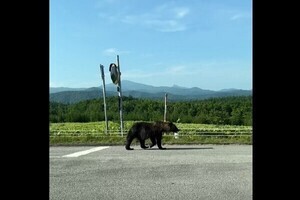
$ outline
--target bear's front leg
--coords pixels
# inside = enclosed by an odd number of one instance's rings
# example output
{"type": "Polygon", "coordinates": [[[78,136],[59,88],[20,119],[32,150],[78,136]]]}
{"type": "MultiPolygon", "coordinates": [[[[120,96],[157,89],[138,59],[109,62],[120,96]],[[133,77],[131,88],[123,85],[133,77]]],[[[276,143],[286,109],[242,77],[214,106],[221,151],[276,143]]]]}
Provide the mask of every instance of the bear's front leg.
{"type": "Polygon", "coordinates": [[[161,144],[162,139],[162,135],[158,135],[156,141],[157,139],[157,145],[159,149],[164,150],[167,148],[163,148],[161,144]]]}

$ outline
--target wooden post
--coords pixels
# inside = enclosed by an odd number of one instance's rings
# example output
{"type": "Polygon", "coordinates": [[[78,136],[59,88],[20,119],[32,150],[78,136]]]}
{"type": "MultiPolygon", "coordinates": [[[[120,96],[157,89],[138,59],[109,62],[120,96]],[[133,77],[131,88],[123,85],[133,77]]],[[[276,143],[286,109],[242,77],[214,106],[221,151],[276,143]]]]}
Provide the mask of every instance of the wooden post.
{"type": "Polygon", "coordinates": [[[106,109],[106,94],[105,83],[104,70],[104,66],[100,64],[101,75],[103,82],[103,94],[104,106],[105,122],[106,126],[105,133],[106,135],[108,131],[108,123],[106,109]]]}

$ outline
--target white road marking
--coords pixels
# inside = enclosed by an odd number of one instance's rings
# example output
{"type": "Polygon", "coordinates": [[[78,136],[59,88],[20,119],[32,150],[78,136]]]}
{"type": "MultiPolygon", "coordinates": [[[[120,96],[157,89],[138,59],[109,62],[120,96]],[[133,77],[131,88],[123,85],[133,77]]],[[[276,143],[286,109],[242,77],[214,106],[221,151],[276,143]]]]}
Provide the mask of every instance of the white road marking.
{"type": "Polygon", "coordinates": [[[97,151],[102,150],[108,148],[109,148],[109,146],[106,146],[102,147],[97,147],[87,150],[81,151],[74,153],[62,156],[63,157],[77,157],[91,153],[97,151]]]}

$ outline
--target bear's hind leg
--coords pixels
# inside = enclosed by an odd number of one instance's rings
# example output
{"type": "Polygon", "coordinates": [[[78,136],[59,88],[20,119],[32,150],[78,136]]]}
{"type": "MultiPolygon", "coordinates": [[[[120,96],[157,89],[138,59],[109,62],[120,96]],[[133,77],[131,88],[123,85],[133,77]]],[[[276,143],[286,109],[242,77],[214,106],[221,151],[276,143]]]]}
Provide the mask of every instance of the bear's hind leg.
{"type": "Polygon", "coordinates": [[[141,148],[145,149],[150,147],[146,146],[145,145],[145,140],[141,139],[140,140],[140,144],[141,148]]]}

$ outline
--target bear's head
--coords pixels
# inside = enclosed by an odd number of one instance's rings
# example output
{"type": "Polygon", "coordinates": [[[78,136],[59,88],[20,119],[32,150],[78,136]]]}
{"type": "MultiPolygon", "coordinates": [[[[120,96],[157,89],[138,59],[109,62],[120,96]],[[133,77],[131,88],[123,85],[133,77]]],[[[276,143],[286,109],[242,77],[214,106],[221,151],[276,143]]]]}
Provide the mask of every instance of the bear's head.
{"type": "Polygon", "coordinates": [[[169,131],[174,132],[178,132],[179,130],[176,126],[176,125],[171,122],[168,122],[168,127],[169,125],[170,129],[169,131]]]}
{"type": "Polygon", "coordinates": [[[168,132],[178,132],[179,130],[176,126],[176,125],[171,122],[161,122],[161,126],[163,130],[163,131],[168,132]]]}

